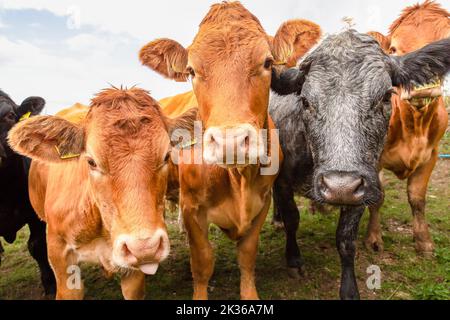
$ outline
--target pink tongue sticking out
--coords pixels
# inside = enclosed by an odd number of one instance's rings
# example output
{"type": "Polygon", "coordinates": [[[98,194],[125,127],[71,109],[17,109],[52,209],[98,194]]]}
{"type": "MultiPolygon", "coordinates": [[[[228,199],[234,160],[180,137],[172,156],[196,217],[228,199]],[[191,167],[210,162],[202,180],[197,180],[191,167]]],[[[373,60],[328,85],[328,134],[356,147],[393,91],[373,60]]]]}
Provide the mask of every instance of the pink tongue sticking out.
{"type": "Polygon", "coordinates": [[[150,263],[152,264],[148,264],[140,265],[139,268],[142,272],[148,275],[154,275],[157,271],[159,264],[157,263],[150,263]]]}

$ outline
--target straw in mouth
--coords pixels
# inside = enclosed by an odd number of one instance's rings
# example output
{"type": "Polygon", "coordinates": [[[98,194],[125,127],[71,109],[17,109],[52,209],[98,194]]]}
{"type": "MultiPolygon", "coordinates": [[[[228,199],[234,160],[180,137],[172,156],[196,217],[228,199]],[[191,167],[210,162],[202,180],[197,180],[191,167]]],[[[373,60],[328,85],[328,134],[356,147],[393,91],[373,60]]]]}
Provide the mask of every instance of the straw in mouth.
{"type": "Polygon", "coordinates": [[[402,100],[408,100],[413,106],[418,107],[423,107],[430,104],[438,97],[442,96],[441,79],[435,79],[429,83],[422,85],[418,86],[414,86],[411,91],[402,90],[401,97],[402,100]]]}

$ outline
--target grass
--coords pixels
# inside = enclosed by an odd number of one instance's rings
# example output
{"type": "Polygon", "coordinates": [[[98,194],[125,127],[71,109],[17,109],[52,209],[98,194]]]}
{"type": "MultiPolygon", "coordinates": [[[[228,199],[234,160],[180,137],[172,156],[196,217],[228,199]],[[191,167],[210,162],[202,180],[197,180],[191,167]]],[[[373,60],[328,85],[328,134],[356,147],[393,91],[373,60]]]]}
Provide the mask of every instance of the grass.
{"type": "Polygon", "coordinates": [[[446,130],[448,131],[445,133],[441,143],[440,149],[440,153],[445,154],[450,154],[450,130],[446,130]]]}
{"type": "MultiPolygon", "coordinates": [[[[364,215],[359,233],[356,274],[362,299],[450,299],[450,160],[440,160],[435,168],[428,191],[426,212],[431,232],[437,248],[434,257],[425,258],[416,254],[412,240],[411,214],[407,200],[404,180],[400,181],[387,171],[386,200],[382,209],[382,223],[385,251],[379,255],[366,250],[362,244],[369,214],[364,215]],[[368,290],[365,284],[367,277],[366,269],[374,264],[381,268],[382,281],[380,290],[368,290]]],[[[268,221],[262,231],[256,269],[258,291],[262,299],[338,299],[340,271],[334,236],[338,214],[314,215],[308,213],[306,199],[298,202],[301,207],[301,222],[298,239],[306,261],[306,274],[300,281],[289,278],[286,272],[284,258],[284,233],[274,228],[268,221]]],[[[167,221],[171,240],[171,256],[163,263],[155,276],[147,277],[146,287],[148,299],[190,299],[192,294],[192,282],[189,267],[189,249],[184,235],[179,233],[175,214],[169,214],[167,221]]],[[[0,270],[0,299],[43,299],[37,265],[27,252],[26,245],[29,230],[25,228],[19,232],[17,241],[11,245],[5,245],[5,254],[0,270]]],[[[210,238],[215,249],[216,265],[209,289],[211,299],[239,299],[239,274],[234,243],[227,239],[218,228],[211,226],[210,238]]],[[[107,280],[98,266],[83,265],[82,272],[86,289],[86,299],[122,299],[118,277],[107,280]]],[[[439,152],[449,152],[450,136],[447,132],[439,152]]]]}

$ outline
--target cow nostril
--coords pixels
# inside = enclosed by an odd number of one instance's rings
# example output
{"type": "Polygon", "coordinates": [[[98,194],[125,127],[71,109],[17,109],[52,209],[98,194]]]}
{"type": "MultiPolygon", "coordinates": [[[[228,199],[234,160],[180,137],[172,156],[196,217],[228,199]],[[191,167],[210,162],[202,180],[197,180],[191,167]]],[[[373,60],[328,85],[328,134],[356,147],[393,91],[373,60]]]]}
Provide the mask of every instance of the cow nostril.
{"type": "Polygon", "coordinates": [[[323,175],[322,175],[319,180],[319,185],[320,189],[322,192],[326,192],[330,187],[330,181],[323,175]]]}
{"type": "Polygon", "coordinates": [[[353,192],[355,195],[360,194],[364,194],[364,191],[366,184],[365,180],[362,178],[360,178],[357,182],[356,184],[355,182],[355,187],[353,192]]]}
{"type": "Polygon", "coordinates": [[[121,251],[122,251],[123,256],[125,256],[132,255],[132,254],[127,245],[125,241],[122,245],[121,251]]]}
{"type": "Polygon", "coordinates": [[[137,261],[137,259],[126,243],[127,242],[123,242],[121,248],[120,247],[122,257],[130,264],[135,264],[137,261]]]}
{"type": "Polygon", "coordinates": [[[331,172],[319,176],[317,183],[318,191],[325,200],[335,204],[352,204],[362,200],[366,192],[367,181],[363,177],[352,173],[331,172]]]}
{"type": "Polygon", "coordinates": [[[165,249],[163,236],[161,236],[159,240],[159,243],[157,249],[155,253],[155,258],[159,260],[163,256],[165,249]]]}
{"type": "Polygon", "coordinates": [[[244,140],[243,142],[243,146],[245,150],[248,150],[249,149],[250,141],[250,137],[251,136],[247,135],[244,140]]]}

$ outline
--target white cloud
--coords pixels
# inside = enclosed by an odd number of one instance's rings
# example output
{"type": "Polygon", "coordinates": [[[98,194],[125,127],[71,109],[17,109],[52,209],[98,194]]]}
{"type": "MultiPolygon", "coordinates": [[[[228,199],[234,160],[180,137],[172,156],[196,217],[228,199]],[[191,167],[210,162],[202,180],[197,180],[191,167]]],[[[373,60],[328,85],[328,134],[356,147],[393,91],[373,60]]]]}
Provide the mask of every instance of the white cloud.
{"type": "MultiPolygon", "coordinates": [[[[0,4],[5,8],[21,9],[30,8],[41,10],[48,10],[60,16],[66,16],[74,12],[74,8],[79,8],[79,18],[82,25],[89,25],[96,26],[101,30],[116,33],[127,33],[143,41],[148,40],[156,36],[179,38],[182,44],[188,45],[195,34],[198,24],[209,9],[210,5],[219,1],[215,0],[193,1],[178,0],[154,1],[130,0],[126,1],[92,0],[41,0],[37,1],[23,0],[3,0],[0,4]]],[[[400,1],[382,0],[346,0],[337,2],[332,0],[287,0],[283,1],[263,0],[242,0],[241,2],[261,20],[268,32],[274,33],[281,22],[287,19],[302,17],[318,22],[329,32],[337,31],[342,27],[341,19],[345,16],[354,16],[358,27],[365,30],[372,29],[386,30],[388,26],[406,5],[414,4],[418,0],[404,0],[400,1]]]]}
{"type": "MultiPolygon", "coordinates": [[[[154,38],[167,37],[175,39],[185,46],[190,44],[197,31],[197,27],[211,5],[219,0],[188,1],[184,0],[149,1],[135,0],[121,1],[99,0],[0,0],[0,9],[28,9],[47,10],[59,16],[67,16],[67,28],[73,28],[81,31],[76,35],[58,42],[58,48],[48,46],[44,39],[34,39],[33,45],[15,37],[12,28],[5,28],[0,19],[0,28],[3,28],[0,37],[0,86],[18,100],[23,99],[30,95],[40,95],[47,99],[47,112],[52,113],[63,107],[69,106],[76,102],[88,103],[93,94],[111,83],[115,85],[137,85],[151,90],[155,99],[189,90],[189,83],[177,83],[165,79],[141,65],[138,60],[137,54],[141,46],[154,38]]],[[[337,32],[343,27],[342,17],[351,15],[355,20],[357,29],[363,32],[370,30],[386,31],[389,25],[400,13],[405,6],[417,2],[417,0],[343,0],[338,2],[331,0],[242,0],[243,4],[258,17],[268,33],[274,34],[281,23],[287,19],[298,18],[309,19],[321,25],[326,32],[337,32]]],[[[447,1],[443,6],[450,9],[447,1]]]]}
{"type": "Polygon", "coordinates": [[[155,98],[160,98],[189,90],[189,84],[175,84],[163,79],[158,75],[141,66],[137,58],[138,44],[134,44],[136,50],[130,50],[130,56],[123,58],[114,55],[120,48],[129,44],[129,40],[125,38],[88,34],[81,34],[65,41],[67,49],[61,52],[52,52],[23,41],[12,41],[4,36],[0,36],[0,67],[2,71],[0,75],[0,82],[1,88],[11,95],[18,103],[30,95],[39,95],[45,98],[47,102],[45,113],[53,114],[62,108],[70,106],[76,102],[88,104],[95,93],[111,84],[117,86],[123,85],[128,86],[136,85],[151,90],[155,98]]]}
{"type": "Polygon", "coordinates": [[[175,1],[160,3],[153,1],[131,0],[125,2],[121,1],[95,0],[97,1],[83,0],[57,0],[59,1],[49,0],[32,1],[26,0],[3,0],[2,6],[7,9],[22,9],[31,8],[39,10],[47,10],[59,16],[67,16],[74,12],[74,8],[79,8],[79,17],[81,25],[89,25],[97,27],[100,30],[115,33],[127,33],[143,41],[148,40],[156,35],[150,31],[157,31],[163,36],[185,39],[190,39],[195,35],[196,27],[209,8],[209,5],[216,2],[212,0],[202,1],[175,1]],[[193,27],[187,28],[188,24],[193,27]]]}
{"type": "Polygon", "coordinates": [[[5,28],[9,27],[3,22],[2,21],[0,17],[0,29],[5,28]]]}
{"type": "Polygon", "coordinates": [[[127,44],[126,39],[118,38],[113,39],[110,37],[101,37],[95,34],[82,33],[67,39],[66,38],[65,43],[68,49],[75,52],[98,53],[104,54],[105,56],[109,56],[109,53],[113,52],[120,43],[127,44]]]}

